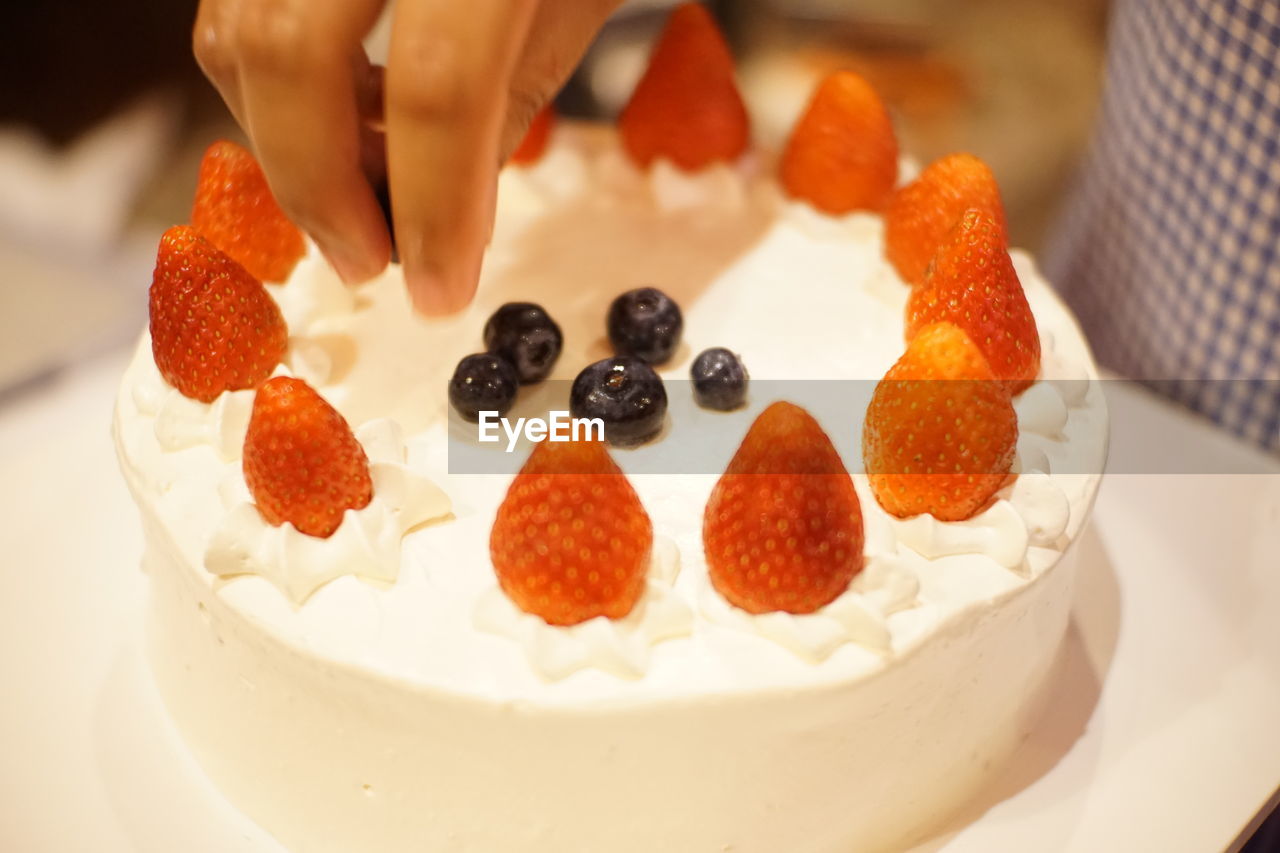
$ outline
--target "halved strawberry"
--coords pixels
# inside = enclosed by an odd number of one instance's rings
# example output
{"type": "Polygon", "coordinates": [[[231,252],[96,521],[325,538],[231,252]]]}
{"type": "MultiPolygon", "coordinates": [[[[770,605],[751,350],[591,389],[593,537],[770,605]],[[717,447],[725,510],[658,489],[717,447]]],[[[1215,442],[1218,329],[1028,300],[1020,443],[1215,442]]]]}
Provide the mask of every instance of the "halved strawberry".
{"type": "Polygon", "coordinates": [[[536,615],[551,625],[570,626],[601,615],[616,620],[628,615],[644,591],[653,538],[651,522],[629,482],[610,457],[602,442],[588,441],[555,442],[544,441],[536,445],[525,465],[514,479],[500,507],[490,537],[490,556],[501,588],[520,609],[536,615]]]}
{"type": "Polygon", "coordinates": [[[860,505],[851,480],[828,436],[806,410],[786,402],[775,402],[757,417],[731,462],[713,490],[704,512],[703,533],[704,548],[711,582],[729,602],[751,613],[778,611],[809,614],[840,596],[863,566],[864,531],[860,505]]]}
{"type": "Polygon", "coordinates": [[[672,11],[643,76],[618,120],[622,143],[634,163],[647,168],[656,158],[665,157],[686,171],[696,171],[716,161],[733,161],[747,149],[750,132],[748,115],[734,78],[734,63],[727,45],[710,13],[698,3],[685,3],[672,11]]]}
{"type": "Polygon", "coordinates": [[[280,376],[267,381],[256,394],[244,446],[243,471],[247,485],[263,518],[272,525],[293,524],[300,532],[325,539],[339,527],[346,509],[361,509],[371,501],[372,486],[366,454],[343,417],[303,380],[280,376]]]}
{"type": "Polygon", "coordinates": [[[836,215],[858,210],[879,210],[884,206],[896,183],[898,172],[898,147],[891,119],[880,97],[865,79],[851,71],[840,71],[829,76],[820,83],[805,112],[795,126],[783,155],[780,168],[783,186],[791,196],[807,201],[819,210],[836,215]]]}
{"type": "Polygon", "coordinates": [[[149,297],[150,331],[155,362],[163,377],[187,397],[210,403],[224,391],[254,388],[269,377],[285,352],[288,330],[276,304],[259,281],[188,226],[176,226],[165,232],[160,241],[149,297]]]}
{"type": "Polygon", "coordinates": [[[280,282],[286,279],[306,249],[302,233],[285,215],[271,193],[262,169],[249,151],[231,141],[216,141],[207,149],[201,163],[190,223],[199,233],[262,281],[280,282]]]}
{"type": "Polygon", "coordinates": [[[1012,394],[1017,394],[1034,382],[1040,366],[1040,345],[1036,323],[1006,247],[1004,230],[992,216],[980,210],[966,210],[935,256],[923,283],[914,288],[908,298],[906,312],[906,337],[909,342],[923,327],[946,320],[962,328],[981,350],[995,376],[1006,383],[1012,394]]]}
{"type": "Polygon", "coordinates": [[[522,141],[510,157],[510,162],[517,165],[526,166],[531,165],[541,159],[549,142],[550,134],[557,120],[557,115],[553,104],[549,103],[534,116],[522,141]]]}
{"type": "Polygon", "coordinates": [[[968,153],[955,153],[940,158],[925,168],[917,178],[894,193],[885,212],[885,237],[886,255],[905,283],[914,285],[922,281],[929,263],[964,212],[969,209],[979,209],[991,217],[1007,246],[1007,227],[999,189],[992,171],[982,160],[968,153]]]}
{"type": "Polygon", "coordinates": [[[945,321],[923,328],[910,342],[904,354],[877,385],[864,422],[863,457],[871,488],[881,506],[891,514],[903,518],[927,512],[944,521],[968,519],[985,507],[1007,479],[1013,462],[1018,434],[1016,415],[1006,388],[992,373],[981,351],[962,329],[945,321]]]}

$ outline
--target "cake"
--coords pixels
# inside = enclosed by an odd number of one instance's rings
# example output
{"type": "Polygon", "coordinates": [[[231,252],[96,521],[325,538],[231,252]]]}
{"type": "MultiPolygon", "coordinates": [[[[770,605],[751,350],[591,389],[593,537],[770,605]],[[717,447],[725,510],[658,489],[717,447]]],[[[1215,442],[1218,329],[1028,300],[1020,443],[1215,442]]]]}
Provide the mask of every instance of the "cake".
{"type": "MultiPolygon", "coordinates": [[[[979,790],[1034,726],[1066,626],[1075,571],[1073,543],[1087,521],[1106,446],[1106,410],[1082,333],[1023,251],[1008,253],[1039,333],[1035,379],[1006,399],[1017,415],[1016,457],[994,496],[964,520],[888,513],[863,466],[864,415],[882,379],[904,355],[904,317],[912,292],[886,256],[885,215],[863,209],[833,213],[791,193],[776,155],[752,149],[691,167],[661,153],[643,166],[623,128],[557,121],[543,150],[502,171],[496,224],[475,304],[456,316],[430,320],[414,315],[397,265],[363,286],[346,287],[312,247],[281,280],[264,286],[288,331],[267,372],[312,389],[341,415],[368,462],[369,489],[324,536],[269,521],[246,480],[246,438],[261,383],[192,398],[164,375],[151,334],[143,333],[118,394],[113,426],[120,463],[143,520],[150,591],[147,641],[156,681],[177,726],[219,790],[291,850],[838,852],[889,849],[923,836],[979,790]],[[491,555],[491,533],[529,448],[482,447],[474,424],[452,412],[446,391],[457,360],[480,349],[485,320],[507,302],[537,301],[560,327],[563,347],[546,381],[522,385],[509,418],[566,408],[575,375],[613,353],[604,320],[617,294],[645,285],[659,288],[683,309],[683,341],[658,368],[670,403],[656,438],[610,451],[652,524],[638,601],[624,613],[560,626],[520,607],[502,590],[491,555]],[[834,599],[807,613],[755,612],[731,603],[709,576],[703,515],[719,479],[761,413],[783,398],[810,412],[849,470],[861,514],[862,559],[834,599]],[[695,353],[713,346],[739,353],[751,376],[746,405],[723,413],[698,406],[687,378],[695,353]]],[[[894,153],[892,186],[910,185],[916,169],[894,153]]],[[[241,282],[242,266],[219,273],[241,282]]]]}

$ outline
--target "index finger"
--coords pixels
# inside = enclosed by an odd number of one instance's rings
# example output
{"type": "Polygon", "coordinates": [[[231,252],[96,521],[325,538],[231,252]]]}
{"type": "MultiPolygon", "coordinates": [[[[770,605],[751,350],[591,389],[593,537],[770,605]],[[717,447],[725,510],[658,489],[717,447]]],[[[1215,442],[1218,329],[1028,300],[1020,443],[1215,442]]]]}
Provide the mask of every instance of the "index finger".
{"type": "Polygon", "coordinates": [[[376,18],[383,0],[291,0],[275,2],[241,0],[237,30],[239,78],[246,124],[272,189],[283,208],[314,239],[345,280],[357,282],[376,274],[386,265],[390,245],[374,195],[361,168],[361,141],[355,77],[361,60],[359,41],[376,18]]]}
{"type": "Polygon", "coordinates": [[[510,77],[536,7],[534,0],[401,0],[395,8],[386,78],[387,169],[397,242],[414,306],[426,314],[446,313],[463,307],[474,294],[482,255],[491,230],[501,130],[506,110],[510,77]]]}

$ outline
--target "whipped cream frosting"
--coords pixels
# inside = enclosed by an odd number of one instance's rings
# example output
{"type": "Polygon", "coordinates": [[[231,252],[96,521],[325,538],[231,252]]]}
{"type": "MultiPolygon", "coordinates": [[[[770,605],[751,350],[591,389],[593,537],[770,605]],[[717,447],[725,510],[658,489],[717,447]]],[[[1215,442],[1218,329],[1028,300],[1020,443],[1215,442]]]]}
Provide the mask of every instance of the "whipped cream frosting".
{"type": "MultiPolygon", "coordinates": [[[[215,448],[224,461],[236,461],[242,457],[243,445],[252,411],[255,390],[225,391],[209,404],[189,398],[165,382],[157,370],[133,387],[134,401],[140,412],[154,417],[154,431],[159,447],[169,453],[206,444],[215,448]]],[[[273,376],[297,376],[315,387],[324,384],[332,372],[332,361],[323,349],[307,339],[292,338],[289,342],[284,361],[273,372],[273,376]]]]}
{"type": "Polygon", "coordinates": [[[918,579],[896,556],[876,555],[870,557],[847,591],[828,604],[811,614],[793,614],[781,611],[754,615],[729,603],[717,592],[709,581],[702,585],[698,603],[708,619],[721,625],[767,638],[806,660],[817,662],[825,659],[844,643],[854,643],[876,654],[887,655],[892,652],[892,637],[887,621],[890,615],[906,608],[917,606],[918,579]]]}
{"type": "Polygon", "coordinates": [[[478,601],[475,618],[479,629],[514,639],[524,650],[530,663],[542,677],[553,680],[563,678],[580,669],[594,667],[627,678],[639,678],[646,670],[651,646],[666,639],[690,634],[694,620],[693,611],[671,589],[679,572],[679,554],[673,542],[659,537],[653,543],[645,589],[632,611],[624,618],[615,620],[599,616],[573,626],[551,626],[539,617],[520,611],[495,583],[478,601]]]}
{"type": "MultiPolygon", "coordinates": [[[[385,418],[368,421],[353,431],[369,458],[373,497],[363,509],[347,511],[333,535],[322,539],[299,532],[291,523],[275,526],[265,522],[253,501],[239,463],[256,393],[252,390],[225,391],[209,404],[186,397],[165,381],[154,364],[141,356],[150,349],[146,337],[137,349],[142,362],[131,396],[139,414],[151,417],[157,447],[166,454],[208,445],[225,465],[217,489],[224,511],[211,534],[203,563],[211,574],[225,578],[252,573],[268,580],[298,606],[321,586],[345,574],[388,583],[396,581],[402,560],[401,538],[410,528],[449,516],[451,506],[448,496],[428,477],[409,466],[404,439],[396,422],[385,418]]],[[[281,286],[269,287],[293,328],[316,328],[329,318],[348,314],[356,308],[355,296],[327,269],[311,260],[316,272],[287,291],[281,286]]],[[[316,339],[291,335],[283,362],[272,375],[299,376],[320,389],[334,376],[334,358],[316,339]]]]}
{"type": "Polygon", "coordinates": [[[335,532],[325,539],[300,533],[290,522],[275,527],[264,520],[254,503],[239,469],[228,472],[219,490],[227,512],[213,532],[203,563],[211,573],[223,577],[254,573],[271,581],[294,602],[301,605],[318,588],[340,576],[349,575],[391,583],[397,579],[401,562],[401,539],[406,531],[428,521],[442,519],[450,513],[450,500],[435,483],[408,467],[403,439],[396,424],[386,418],[369,422],[354,430],[369,459],[373,497],[363,509],[348,509],[335,532]]]}
{"type": "MultiPolygon", "coordinates": [[[[173,388],[165,388],[154,408],[156,439],[163,450],[172,452],[204,444],[214,447],[222,459],[232,462],[242,457],[243,443],[252,410],[254,394],[252,390],[225,392],[209,404],[188,398],[173,388]]],[[[151,391],[140,392],[141,399],[150,400],[157,396],[151,391]]]]}
{"type": "MultiPolygon", "coordinates": [[[[634,168],[607,134],[567,125],[543,162],[501,174],[499,217],[476,304],[456,317],[427,321],[411,313],[397,267],[360,288],[346,288],[313,250],[286,284],[269,287],[291,327],[285,370],[308,377],[353,425],[373,421],[407,436],[412,464],[390,457],[375,460],[375,501],[351,514],[327,543],[262,524],[246,501],[236,460],[252,395],[227,393],[210,406],[177,399],[162,383],[144,346],[124,382],[133,404],[120,412],[126,464],[144,482],[158,477],[130,448],[137,432],[153,436],[167,463],[189,488],[159,498],[171,504],[194,490],[218,495],[203,514],[170,507],[185,541],[200,543],[193,562],[225,581],[221,593],[248,613],[341,659],[359,647],[361,662],[396,678],[554,700],[610,695],[624,682],[658,694],[698,684],[725,686],[725,669],[711,661],[742,657],[782,680],[805,682],[872,672],[906,652],[954,613],[1034,578],[1068,542],[1097,477],[1058,477],[1054,470],[1099,471],[1105,437],[1087,349],[1026,254],[1012,255],[1042,329],[1042,380],[1016,401],[1020,428],[1016,477],[987,510],[964,522],[890,518],[880,509],[861,475],[860,424],[823,423],[855,478],[868,532],[867,565],[846,593],[816,614],[752,616],[726,603],[709,587],[700,542],[701,511],[715,477],[638,475],[631,478],[659,533],[673,541],[678,574],[655,567],[642,609],[617,625],[556,628],[517,611],[497,593],[487,554],[487,533],[509,477],[450,474],[445,446],[448,416],[443,389],[458,357],[479,349],[483,319],[504,301],[538,298],[566,331],[565,349],[552,378],[571,379],[580,367],[608,353],[602,321],[611,297],[635,285],[656,284],[673,295],[686,309],[686,341],[662,375],[685,379],[692,355],[707,346],[729,346],[742,354],[754,379],[878,379],[903,351],[901,320],[906,289],[882,257],[883,222],[869,213],[831,217],[784,197],[757,157],[690,175],[661,162],[646,173],[634,168]],[[423,633],[445,636],[468,665],[434,656],[423,633]],[[343,601],[347,573],[389,585],[343,601]],[[785,332],[758,319],[790,317],[785,332]],[[451,517],[400,537],[424,520],[441,518],[451,517]],[[369,624],[378,624],[377,634],[355,636],[369,624]],[[216,458],[191,453],[202,443],[216,458]],[[758,322],[742,323],[744,305],[758,322]],[[279,608],[273,595],[300,606],[279,608]]],[[[772,400],[752,400],[745,410],[722,416],[725,465],[754,416],[772,400]]],[[[678,441],[690,401],[674,400],[661,442],[678,441]]],[[[645,447],[613,454],[624,470],[644,459],[645,447]]],[[[529,390],[512,414],[548,403],[529,390]]]]}

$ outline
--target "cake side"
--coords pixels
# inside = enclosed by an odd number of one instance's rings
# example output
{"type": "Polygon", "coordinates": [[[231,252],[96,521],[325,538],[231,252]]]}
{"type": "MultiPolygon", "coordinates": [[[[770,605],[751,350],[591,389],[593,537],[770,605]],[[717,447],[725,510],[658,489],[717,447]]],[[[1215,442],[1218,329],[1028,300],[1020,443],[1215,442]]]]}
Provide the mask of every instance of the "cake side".
{"type": "Polygon", "coordinates": [[[1033,727],[1069,612],[1076,556],[1071,551],[1052,571],[967,620],[956,620],[894,666],[872,677],[798,691],[786,689],[667,702],[540,708],[394,684],[320,660],[247,625],[189,572],[178,571],[165,535],[148,526],[148,569],[151,575],[150,654],[165,702],[202,765],[225,794],[292,850],[408,849],[565,851],[734,850],[763,853],[784,849],[815,853],[889,849],[940,824],[996,771],[1033,727]]]}

